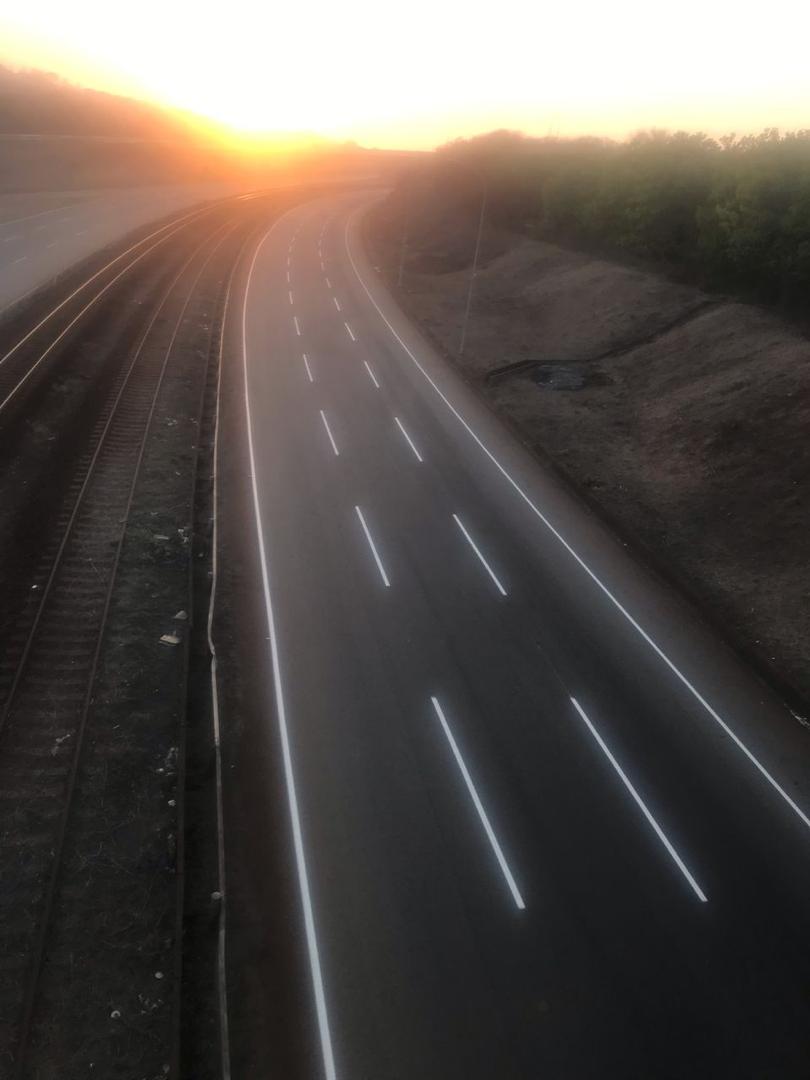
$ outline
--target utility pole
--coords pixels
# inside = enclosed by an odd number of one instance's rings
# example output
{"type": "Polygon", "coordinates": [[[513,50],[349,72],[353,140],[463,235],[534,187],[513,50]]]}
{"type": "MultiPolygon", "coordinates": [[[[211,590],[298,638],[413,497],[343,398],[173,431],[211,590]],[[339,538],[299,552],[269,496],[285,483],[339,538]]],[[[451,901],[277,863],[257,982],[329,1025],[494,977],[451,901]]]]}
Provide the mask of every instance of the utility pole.
{"type": "Polygon", "coordinates": [[[485,181],[482,190],[480,211],[477,234],[472,267],[469,282],[465,311],[462,325],[461,336],[457,356],[460,360],[464,350],[475,282],[477,274],[488,192],[485,181]]]}
{"type": "Polygon", "coordinates": [[[397,286],[401,288],[403,281],[404,268],[407,245],[407,215],[403,221],[403,226],[401,246],[397,282],[397,286]]]}

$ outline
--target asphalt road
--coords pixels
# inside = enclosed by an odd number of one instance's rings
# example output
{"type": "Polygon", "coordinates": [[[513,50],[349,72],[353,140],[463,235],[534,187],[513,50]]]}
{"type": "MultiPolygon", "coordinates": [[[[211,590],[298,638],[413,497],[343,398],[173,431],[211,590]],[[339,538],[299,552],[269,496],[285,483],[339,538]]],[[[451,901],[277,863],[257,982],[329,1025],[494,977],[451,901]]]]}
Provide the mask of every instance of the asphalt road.
{"type": "Polygon", "coordinates": [[[313,1051],[323,1076],[375,1080],[426,1078],[806,1078],[810,1073],[810,790],[806,732],[695,618],[640,567],[587,510],[536,463],[419,335],[387,295],[362,252],[355,198],[312,202],[281,217],[256,250],[241,312],[254,496],[265,573],[255,590],[268,615],[268,654],[276,696],[264,704],[283,759],[291,852],[301,890],[301,958],[311,974],[313,1051]]]}
{"type": "Polygon", "coordinates": [[[7,308],[76,263],[141,226],[190,205],[231,193],[234,185],[211,184],[153,186],[89,191],[56,191],[40,194],[0,194],[0,315],[7,308]]]}

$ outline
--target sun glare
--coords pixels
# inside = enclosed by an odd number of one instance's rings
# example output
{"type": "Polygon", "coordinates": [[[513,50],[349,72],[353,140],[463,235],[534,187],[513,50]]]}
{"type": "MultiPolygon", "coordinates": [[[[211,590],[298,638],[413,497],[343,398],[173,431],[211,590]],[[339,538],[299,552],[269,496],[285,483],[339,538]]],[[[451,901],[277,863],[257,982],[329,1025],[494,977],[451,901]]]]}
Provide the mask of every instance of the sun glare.
{"type": "Polygon", "coordinates": [[[293,6],[233,0],[228,4],[142,1],[129,12],[123,31],[121,7],[102,0],[35,0],[9,5],[0,20],[0,59],[52,69],[82,84],[127,93],[202,115],[243,137],[264,133],[312,133],[389,145],[427,145],[491,126],[519,127],[534,132],[621,134],[649,123],[728,130],[768,125],[807,126],[810,83],[803,45],[810,21],[806,7],[791,0],[773,0],[765,24],[755,10],[729,1],[684,0],[663,41],[657,11],[639,0],[620,0],[608,7],[594,0],[548,9],[519,0],[502,0],[495,18],[483,18],[481,6],[414,0],[396,20],[372,0],[349,0],[341,5],[315,0],[293,6]],[[717,42],[723,41],[723,63],[718,65],[717,42]]]}

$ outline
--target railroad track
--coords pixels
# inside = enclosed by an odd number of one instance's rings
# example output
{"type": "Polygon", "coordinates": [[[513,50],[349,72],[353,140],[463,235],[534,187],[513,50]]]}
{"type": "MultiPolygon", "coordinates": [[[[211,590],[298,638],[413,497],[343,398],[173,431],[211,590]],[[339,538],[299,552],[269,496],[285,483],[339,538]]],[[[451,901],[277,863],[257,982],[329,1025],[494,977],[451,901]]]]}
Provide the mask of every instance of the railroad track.
{"type": "MultiPolygon", "coordinates": [[[[3,881],[0,933],[0,1062],[11,1063],[10,1077],[24,1078],[38,992],[71,817],[87,719],[125,533],[153,414],[183,323],[205,273],[238,225],[227,221],[210,228],[166,286],[81,455],[52,536],[44,547],[15,631],[9,636],[0,669],[0,869],[3,881]]],[[[85,282],[25,335],[0,361],[0,415],[17,401],[69,335],[78,334],[91,309],[135,266],[201,216],[201,212],[152,233],[85,282]]]]}
{"type": "Polygon", "coordinates": [[[214,209],[206,207],[185,214],[150,232],[92,273],[55,304],[31,327],[16,335],[14,343],[0,354],[0,420],[20,397],[57,348],[109,291],[147,257],[192,224],[210,215],[214,209]]]}

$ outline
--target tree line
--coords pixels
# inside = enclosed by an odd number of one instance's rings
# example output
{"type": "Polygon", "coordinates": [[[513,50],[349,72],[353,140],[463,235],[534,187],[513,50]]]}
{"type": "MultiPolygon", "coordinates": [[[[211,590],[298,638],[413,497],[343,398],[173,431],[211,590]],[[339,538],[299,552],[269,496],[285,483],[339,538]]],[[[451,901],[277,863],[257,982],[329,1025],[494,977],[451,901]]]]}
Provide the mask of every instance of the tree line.
{"type": "Polygon", "coordinates": [[[603,252],[651,261],[679,278],[795,310],[810,299],[810,130],[784,134],[772,129],[755,136],[713,138],[701,133],[642,132],[622,143],[592,138],[534,138],[503,131],[448,144],[436,151],[431,167],[431,191],[456,205],[467,203],[472,211],[484,186],[487,192],[487,220],[541,238],[603,252]]]}

